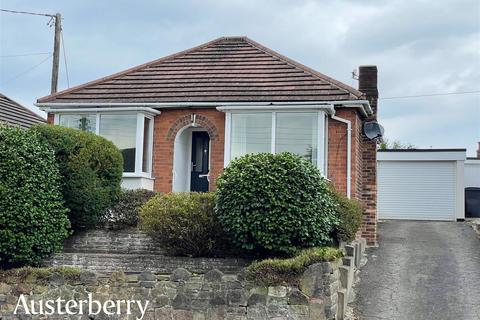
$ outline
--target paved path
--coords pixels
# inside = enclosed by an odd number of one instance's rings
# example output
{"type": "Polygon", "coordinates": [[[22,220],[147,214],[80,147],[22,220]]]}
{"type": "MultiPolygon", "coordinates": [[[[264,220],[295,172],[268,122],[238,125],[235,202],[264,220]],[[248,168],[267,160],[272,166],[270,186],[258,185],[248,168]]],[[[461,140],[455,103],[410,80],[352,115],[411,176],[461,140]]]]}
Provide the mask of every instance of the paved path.
{"type": "Polygon", "coordinates": [[[357,297],[355,304],[356,312],[361,319],[416,320],[470,320],[480,319],[480,240],[470,226],[465,223],[402,221],[388,221],[379,224],[379,247],[368,250],[369,261],[360,274],[360,284],[356,287],[357,297]]]}

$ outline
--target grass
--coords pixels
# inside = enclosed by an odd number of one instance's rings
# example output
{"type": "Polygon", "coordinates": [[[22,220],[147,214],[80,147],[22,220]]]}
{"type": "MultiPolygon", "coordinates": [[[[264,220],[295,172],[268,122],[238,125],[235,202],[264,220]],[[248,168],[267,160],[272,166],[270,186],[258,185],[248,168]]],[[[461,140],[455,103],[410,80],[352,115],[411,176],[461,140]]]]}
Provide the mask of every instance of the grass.
{"type": "Polygon", "coordinates": [[[322,247],[320,248],[310,248],[301,251],[292,258],[282,259],[268,259],[252,263],[246,270],[248,280],[254,281],[256,284],[264,286],[287,285],[297,285],[303,273],[310,265],[321,262],[334,261],[344,256],[343,253],[337,249],[329,247],[322,247]]]}
{"type": "Polygon", "coordinates": [[[4,270],[0,270],[0,282],[11,283],[25,283],[38,284],[45,285],[49,283],[50,278],[53,273],[58,273],[62,275],[67,283],[77,282],[80,278],[80,275],[84,272],[80,269],[69,267],[41,268],[25,267],[13,269],[4,270]]]}

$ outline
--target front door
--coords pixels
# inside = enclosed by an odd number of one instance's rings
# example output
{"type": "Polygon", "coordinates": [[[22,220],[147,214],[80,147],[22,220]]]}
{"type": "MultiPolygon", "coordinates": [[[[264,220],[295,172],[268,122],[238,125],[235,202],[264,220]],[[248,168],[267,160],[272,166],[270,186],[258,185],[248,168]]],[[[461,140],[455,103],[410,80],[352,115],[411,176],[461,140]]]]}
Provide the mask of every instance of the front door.
{"type": "Polygon", "coordinates": [[[191,157],[192,161],[191,182],[190,190],[193,192],[207,192],[209,188],[209,144],[210,140],[207,132],[193,131],[192,134],[192,152],[191,157]]]}

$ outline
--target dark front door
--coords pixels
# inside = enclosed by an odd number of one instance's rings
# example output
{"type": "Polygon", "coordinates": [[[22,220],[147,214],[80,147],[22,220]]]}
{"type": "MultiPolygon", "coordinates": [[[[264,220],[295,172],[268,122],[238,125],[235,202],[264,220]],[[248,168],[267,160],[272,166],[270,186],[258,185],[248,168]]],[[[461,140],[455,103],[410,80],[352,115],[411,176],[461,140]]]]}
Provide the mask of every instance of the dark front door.
{"type": "Polygon", "coordinates": [[[197,192],[207,192],[209,188],[209,176],[208,178],[209,170],[209,144],[210,140],[207,132],[200,132],[192,131],[192,153],[191,157],[192,161],[191,184],[190,190],[197,192]]]}

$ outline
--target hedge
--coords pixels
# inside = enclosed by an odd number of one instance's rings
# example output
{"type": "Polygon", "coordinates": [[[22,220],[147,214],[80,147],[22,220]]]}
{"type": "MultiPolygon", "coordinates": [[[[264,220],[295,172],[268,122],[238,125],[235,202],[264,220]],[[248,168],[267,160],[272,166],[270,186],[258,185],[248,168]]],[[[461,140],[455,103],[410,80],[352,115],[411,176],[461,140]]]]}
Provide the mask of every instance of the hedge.
{"type": "Polygon", "coordinates": [[[103,219],[105,226],[109,229],[119,230],[131,227],[137,227],[139,220],[140,208],[151,198],[157,194],[155,192],[143,189],[138,189],[136,190],[122,190],[118,201],[114,206],[107,210],[103,219]]]}
{"type": "Polygon", "coordinates": [[[65,207],[60,190],[60,173],[52,150],[40,140],[35,132],[12,127],[0,126],[0,266],[7,267],[22,265],[38,265],[44,257],[62,248],[63,242],[69,234],[70,223],[67,218],[68,211],[65,207]]]}
{"type": "Polygon", "coordinates": [[[357,231],[358,231],[362,224],[363,216],[363,211],[360,205],[357,201],[353,199],[349,199],[345,196],[337,192],[334,192],[336,203],[337,201],[336,213],[339,221],[338,225],[334,228],[334,237],[338,240],[342,241],[349,242],[355,239],[357,231]]]}
{"type": "Polygon", "coordinates": [[[278,254],[289,255],[302,248],[326,245],[331,242],[331,232],[338,222],[335,213],[335,202],[326,180],[321,175],[318,169],[309,162],[294,154],[285,152],[277,154],[264,153],[247,155],[232,161],[217,181],[217,194],[216,213],[225,230],[238,246],[251,252],[262,254],[278,254]]]}
{"type": "Polygon", "coordinates": [[[113,143],[95,134],[74,129],[50,125],[38,125],[31,128],[40,135],[44,142],[50,145],[54,152],[62,177],[62,192],[66,205],[70,210],[69,218],[73,228],[77,230],[91,228],[98,225],[107,208],[111,207],[118,199],[123,168],[123,159],[120,152],[113,143]]]}
{"type": "Polygon", "coordinates": [[[141,228],[170,255],[198,257],[213,256],[224,253],[225,248],[229,243],[225,236],[223,230],[214,213],[214,209],[215,193],[196,193],[180,193],[160,194],[149,200],[140,210],[141,220],[141,228]]]}

